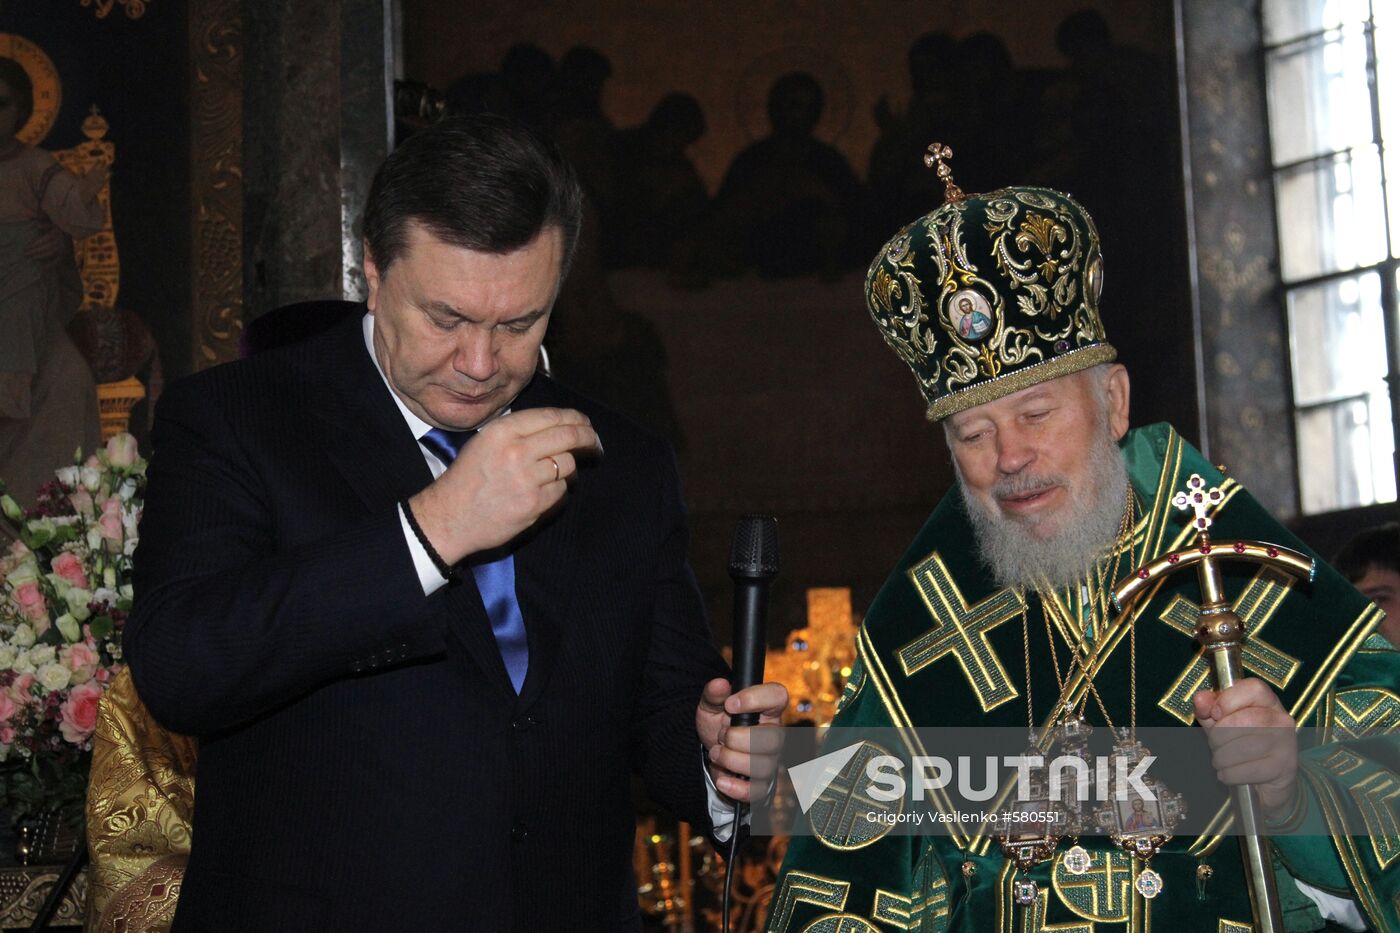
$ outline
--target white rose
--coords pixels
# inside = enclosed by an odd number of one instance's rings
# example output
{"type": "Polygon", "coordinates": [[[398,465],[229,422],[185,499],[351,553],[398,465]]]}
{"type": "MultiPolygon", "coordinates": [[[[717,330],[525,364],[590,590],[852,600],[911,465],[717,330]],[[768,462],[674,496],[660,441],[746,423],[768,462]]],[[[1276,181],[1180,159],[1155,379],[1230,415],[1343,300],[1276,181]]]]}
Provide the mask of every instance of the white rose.
{"type": "Polygon", "coordinates": [[[86,466],[80,468],[80,479],[82,486],[90,492],[95,492],[100,488],[102,477],[102,472],[100,468],[96,466],[86,466]]]}
{"type": "Polygon", "coordinates": [[[123,584],[118,591],[122,597],[129,600],[134,598],[134,591],[131,584],[123,584]]]}
{"type": "Polygon", "coordinates": [[[118,593],[115,589],[104,586],[96,589],[92,595],[92,601],[109,606],[114,606],[118,598],[118,593]]]}
{"type": "Polygon", "coordinates": [[[37,581],[40,575],[37,562],[32,560],[24,560],[16,565],[6,576],[6,580],[12,588],[17,588],[27,583],[37,581]]]}
{"type": "Polygon", "coordinates": [[[86,542],[89,550],[95,552],[101,551],[103,542],[100,528],[95,525],[88,529],[86,536],[86,542]]]}
{"type": "Polygon", "coordinates": [[[56,573],[50,573],[44,575],[60,599],[64,598],[68,591],[72,588],[72,584],[65,578],[56,573]]]}
{"type": "Polygon", "coordinates": [[[109,463],[116,467],[129,467],[134,465],[139,456],[139,452],[136,439],[128,433],[122,432],[109,439],[106,444],[106,456],[109,463]]]}
{"type": "Polygon", "coordinates": [[[128,477],[122,481],[117,490],[117,495],[125,502],[130,502],[135,495],[136,491],[136,481],[132,478],[128,477]]]}
{"type": "Polygon", "coordinates": [[[80,481],[79,468],[75,465],[61,468],[56,471],[56,475],[60,482],[70,489],[76,488],[80,481]]]}
{"type": "Polygon", "coordinates": [[[71,680],[71,671],[61,664],[55,662],[44,664],[38,667],[35,673],[36,681],[50,692],[61,690],[67,687],[71,680]]]}
{"type": "Polygon", "coordinates": [[[14,645],[23,648],[27,648],[33,645],[36,637],[33,629],[29,624],[21,623],[16,628],[11,640],[14,645]]]}
{"type": "Polygon", "coordinates": [[[82,635],[79,620],[69,613],[64,613],[54,620],[55,625],[68,643],[75,643],[81,639],[82,635]]]}
{"type": "Polygon", "coordinates": [[[91,591],[79,587],[70,587],[64,595],[69,607],[70,611],[78,621],[85,621],[89,614],[87,607],[94,597],[91,591]]]}
{"type": "Polygon", "coordinates": [[[57,654],[54,646],[44,644],[42,645],[36,645],[28,649],[27,655],[28,661],[37,668],[56,661],[57,654]]]}
{"type": "Polygon", "coordinates": [[[9,669],[14,663],[17,657],[17,649],[7,644],[0,647],[0,669],[9,669]]]}
{"type": "Polygon", "coordinates": [[[20,655],[11,667],[17,674],[31,674],[35,673],[35,667],[26,655],[20,655]]]}

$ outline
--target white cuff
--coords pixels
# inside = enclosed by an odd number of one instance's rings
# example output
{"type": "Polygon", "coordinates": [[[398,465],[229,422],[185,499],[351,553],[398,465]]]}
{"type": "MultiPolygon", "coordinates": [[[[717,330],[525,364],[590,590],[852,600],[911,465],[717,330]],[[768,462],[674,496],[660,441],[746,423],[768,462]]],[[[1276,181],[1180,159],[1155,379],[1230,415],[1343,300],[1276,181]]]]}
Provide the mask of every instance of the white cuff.
{"type": "Polygon", "coordinates": [[[1323,919],[1327,921],[1331,921],[1355,933],[1361,933],[1369,928],[1355,901],[1325,892],[1311,886],[1295,878],[1294,881],[1300,891],[1316,904],[1323,919]]]}
{"type": "Polygon", "coordinates": [[[401,525],[420,583],[425,595],[430,595],[447,583],[447,579],[441,574],[429,556],[426,549],[413,531],[405,511],[406,505],[401,504],[399,508],[401,525]]]}
{"type": "MultiPolygon", "coordinates": [[[[726,844],[729,840],[731,825],[736,807],[735,803],[722,795],[716,788],[709,767],[702,762],[702,769],[705,777],[708,803],[708,810],[712,825],[712,834],[716,841],[726,844]]],[[[751,819],[751,811],[746,811],[742,818],[743,825],[748,825],[751,819]]]]}

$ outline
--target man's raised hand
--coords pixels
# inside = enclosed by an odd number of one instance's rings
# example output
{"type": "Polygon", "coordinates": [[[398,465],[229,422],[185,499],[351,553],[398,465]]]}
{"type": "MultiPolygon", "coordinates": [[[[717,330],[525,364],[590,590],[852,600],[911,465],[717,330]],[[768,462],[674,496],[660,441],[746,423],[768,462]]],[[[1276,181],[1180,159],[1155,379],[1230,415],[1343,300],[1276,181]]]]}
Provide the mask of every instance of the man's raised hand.
{"type": "Polygon", "coordinates": [[[601,443],[587,416],[573,409],[543,408],[513,412],[485,424],[440,478],[409,500],[409,506],[428,540],[447,563],[454,564],[471,554],[496,548],[512,540],[560,502],[566,493],[568,480],[577,472],[577,454],[603,452],[601,443]]]}

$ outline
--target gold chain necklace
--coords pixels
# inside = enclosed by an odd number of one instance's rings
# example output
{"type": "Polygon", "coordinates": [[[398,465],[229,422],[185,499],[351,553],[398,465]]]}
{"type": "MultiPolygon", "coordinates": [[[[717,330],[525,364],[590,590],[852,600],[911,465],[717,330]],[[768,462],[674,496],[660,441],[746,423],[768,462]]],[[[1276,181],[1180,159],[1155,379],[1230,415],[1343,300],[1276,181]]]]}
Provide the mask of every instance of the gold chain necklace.
{"type": "MultiPolygon", "coordinates": [[[[1059,711],[1051,721],[1052,729],[1063,718],[1080,717],[1088,696],[1092,694],[1107,726],[1113,729],[1113,722],[1088,670],[1074,645],[1066,643],[1072,660],[1068,673],[1062,673],[1051,620],[1053,614],[1066,632],[1076,629],[1061,611],[1051,594],[1051,588],[1046,586],[1037,589],[1042,607],[1053,668],[1060,693],[1052,709],[1059,711]],[[1069,708],[1066,703],[1076,669],[1087,679],[1088,689],[1079,701],[1078,709],[1069,708]]],[[[1125,495],[1125,504],[1113,548],[1091,571],[1092,577],[1081,585],[1086,591],[1091,624],[1097,614],[1100,639],[1107,632],[1111,603],[1108,596],[1110,581],[1125,554],[1133,565],[1133,549],[1132,540],[1136,511],[1136,501],[1129,483],[1125,495]],[[1097,592],[1090,586],[1089,582],[1098,582],[1097,592]]],[[[1131,724],[1134,731],[1136,722],[1136,671],[1135,626],[1132,625],[1130,655],[1131,724]]],[[[1028,638],[1023,637],[1027,694],[1028,719],[1033,723],[1030,686],[1031,681],[1028,638]]],[[[1025,619],[1027,603],[1022,592],[1023,630],[1027,624],[1025,619]]]]}
{"type": "MultiPolygon", "coordinates": [[[[1084,756],[1091,730],[1082,712],[1091,693],[1107,725],[1116,737],[1113,755],[1132,761],[1149,753],[1136,739],[1136,619],[1129,619],[1130,659],[1130,728],[1116,729],[1080,650],[1066,639],[1072,662],[1067,673],[1061,670],[1051,617],[1053,613],[1066,632],[1085,629],[1070,624],[1053,597],[1053,590],[1047,586],[1036,589],[1041,603],[1053,670],[1059,691],[1050,719],[1051,747],[1062,744],[1069,752],[1084,756]],[[1077,670],[1087,683],[1087,689],[1076,704],[1066,702],[1077,670]]],[[[1109,577],[1115,575],[1125,553],[1134,567],[1133,538],[1136,510],[1136,500],[1130,482],[1125,491],[1125,506],[1112,550],[1096,566],[1081,586],[1080,602],[1087,610],[1091,627],[1097,618],[1096,639],[1106,638],[1110,620],[1109,577]]],[[[1094,826],[1117,826],[1111,840],[1144,863],[1134,887],[1144,898],[1154,898],[1162,891],[1162,878],[1146,864],[1169,838],[1176,820],[1165,814],[1153,833],[1145,835],[1113,809],[1091,813],[1094,826]]],[[[1038,900],[1038,882],[1023,875],[1038,863],[1052,857],[1062,837],[1047,827],[1040,835],[1004,830],[1000,840],[1002,853],[1016,864],[1019,875],[1013,884],[1013,899],[1018,905],[1029,906],[1038,900]]],[[[1091,868],[1092,855],[1078,843],[1078,837],[1087,824],[1078,800],[1050,801],[1047,794],[1046,808],[1057,807],[1066,812],[1068,835],[1076,841],[1062,858],[1068,873],[1081,876],[1091,868]]],[[[1029,739],[1028,756],[1037,753],[1040,742],[1036,733],[1032,687],[1027,593],[1020,587],[1016,593],[1021,599],[1022,637],[1029,739]]]]}

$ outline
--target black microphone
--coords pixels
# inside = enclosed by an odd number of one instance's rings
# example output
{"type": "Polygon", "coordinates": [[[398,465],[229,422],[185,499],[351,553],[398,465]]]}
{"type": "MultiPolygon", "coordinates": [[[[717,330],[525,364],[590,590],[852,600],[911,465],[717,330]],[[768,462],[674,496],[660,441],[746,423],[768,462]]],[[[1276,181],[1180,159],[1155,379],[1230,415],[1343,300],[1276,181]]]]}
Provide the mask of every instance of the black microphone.
{"type": "MultiPolygon", "coordinates": [[[[733,640],[733,673],[730,684],[735,692],[762,682],[766,647],[765,628],[769,585],[778,572],[777,520],[774,516],[744,515],[735,528],[729,563],[729,573],[735,584],[733,640]]],[[[731,716],[731,724],[741,726],[757,725],[759,717],[757,713],[742,713],[731,716]]]]}

